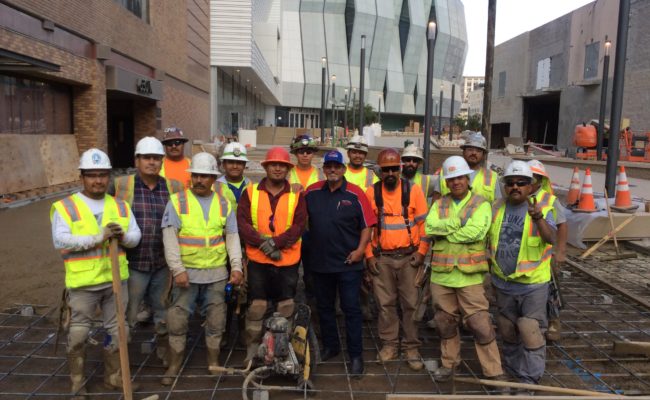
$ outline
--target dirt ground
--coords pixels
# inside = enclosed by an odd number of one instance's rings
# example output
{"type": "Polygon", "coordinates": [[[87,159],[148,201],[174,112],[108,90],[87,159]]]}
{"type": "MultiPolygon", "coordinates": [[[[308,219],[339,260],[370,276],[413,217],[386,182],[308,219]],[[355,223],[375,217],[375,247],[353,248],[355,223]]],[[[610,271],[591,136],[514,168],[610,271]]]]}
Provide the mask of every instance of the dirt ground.
{"type": "Polygon", "coordinates": [[[62,259],[54,249],[52,242],[51,227],[49,220],[49,212],[51,204],[59,198],[35,202],[28,205],[11,209],[0,209],[0,268],[0,309],[4,309],[15,304],[32,304],[53,306],[58,303],[64,284],[64,272],[62,259]]]}

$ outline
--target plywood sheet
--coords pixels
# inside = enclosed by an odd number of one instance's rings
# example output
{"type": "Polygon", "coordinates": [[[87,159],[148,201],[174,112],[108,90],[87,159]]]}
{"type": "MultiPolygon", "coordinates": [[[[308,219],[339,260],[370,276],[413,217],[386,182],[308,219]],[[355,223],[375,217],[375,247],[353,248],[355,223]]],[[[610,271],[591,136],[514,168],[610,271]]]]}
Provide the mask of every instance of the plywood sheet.
{"type": "Polygon", "coordinates": [[[48,186],[48,182],[44,166],[41,158],[40,145],[43,135],[34,135],[2,134],[0,137],[0,194],[16,192],[48,186]]]}
{"type": "Polygon", "coordinates": [[[78,149],[75,136],[69,134],[65,135],[48,135],[42,136],[42,140],[40,146],[41,157],[48,183],[48,185],[53,185],[75,181],[79,178],[78,165],[78,149]]]}

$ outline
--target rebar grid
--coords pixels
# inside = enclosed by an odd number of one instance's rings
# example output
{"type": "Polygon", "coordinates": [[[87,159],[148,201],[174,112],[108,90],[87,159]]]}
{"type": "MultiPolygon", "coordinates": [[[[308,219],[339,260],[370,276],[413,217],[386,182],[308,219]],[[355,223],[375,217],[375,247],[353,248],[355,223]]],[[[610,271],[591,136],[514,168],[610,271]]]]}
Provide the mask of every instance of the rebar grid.
{"type": "MultiPolygon", "coordinates": [[[[598,282],[569,267],[571,274],[561,279],[565,308],[562,312],[562,341],[547,346],[547,368],[540,384],[612,393],[650,395],[650,370],[646,356],[612,354],[612,340],[650,341],[650,312],[598,282]]],[[[56,327],[57,311],[53,308],[40,315],[22,316],[20,306],[0,314],[0,397],[7,399],[64,398],[69,396],[69,380],[65,348],[65,334],[60,335],[58,354],[53,354],[56,327]]],[[[494,389],[478,385],[435,382],[431,371],[411,371],[404,360],[394,360],[383,365],[374,362],[381,345],[374,320],[364,325],[364,358],[366,362],[366,374],[359,380],[350,377],[347,365],[349,359],[345,351],[345,332],[342,322],[338,328],[343,348],[339,356],[318,366],[312,378],[318,398],[383,399],[386,393],[422,393],[478,395],[500,394],[494,389]]],[[[157,394],[163,399],[240,399],[243,376],[210,376],[206,368],[204,334],[199,320],[192,320],[182,372],[170,387],[159,384],[165,369],[155,355],[153,327],[149,325],[133,331],[130,353],[133,379],[142,386],[135,399],[157,394]]],[[[605,266],[599,265],[597,260],[582,262],[582,266],[608,272],[611,278],[640,294],[650,279],[650,262],[647,256],[635,260],[611,261],[605,266]]],[[[122,399],[121,393],[103,389],[101,347],[103,332],[98,324],[91,332],[92,344],[88,349],[86,367],[88,388],[95,399],[122,399]]],[[[462,336],[462,367],[459,376],[482,378],[481,368],[476,356],[472,337],[464,332],[462,336]]],[[[420,351],[424,359],[440,359],[439,340],[437,334],[423,324],[420,329],[422,344],[420,351]]],[[[238,344],[223,349],[220,359],[226,367],[242,366],[246,348],[238,344]]],[[[272,393],[272,399],[308,398],[306,392],[272,393]]],[[[275,377],[265,380],[265,384],[294,385],[292,379],[275,377]]]]}

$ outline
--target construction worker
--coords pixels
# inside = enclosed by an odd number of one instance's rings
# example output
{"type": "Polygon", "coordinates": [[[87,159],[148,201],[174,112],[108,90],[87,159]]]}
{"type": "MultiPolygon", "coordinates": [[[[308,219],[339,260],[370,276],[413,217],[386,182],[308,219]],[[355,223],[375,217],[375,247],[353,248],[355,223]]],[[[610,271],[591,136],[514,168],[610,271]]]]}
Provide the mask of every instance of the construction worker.
{"type": "Polygon", "coordinates": [[[350,363],[349,370],[352,376],[360,377],[364,370],[362,335],[363,318],[359,299],[364,267],[363,261],[365,249],[370,239],[371,227],[376,224],[376,218],[362,189],[355,185],[347,182],[344,177],[345,167],[342,154],[335,149],[325,154],[323,167],[327,180],[318,182],[308,187],[305,197],[307,206],[310,237],[312,241],[310,272],[317,283],[314,287],[317,303],[321,336],[324,348],[321,354],[321,360],[326,361],[338,355],[341,349],[336,318],[335,301],[338,294],[342,311],[345,316],[346,342],[350,363]]]}
{"type": "Polygon", "coordinates": [[[107,154],[93,147],[81,155],[79,167],[83,187],[82,191],[55,202],[52,206],[50,214],[54,247],[59,250],[64,260],[67,303],[71,316],[67,341],[67,352],[71,383],[71,393],[82,397],[86,392],[84,371],[86,344],[90,329],[97,318],[97,309],[101,309],[102,324],[107,333],[103,348],[104,368],[104,384],[110,388],[122,388],[120,365],[117,315],[112,283],[112,270],[109,249],[109,239],[115,238],[119,240],[119,262],[123,307],[128,302],[127,281],[129,276],[128,263],[124,249],[136,247],[141,238],[141,232],[127,203],[106,194],[110,179],[111,164],[107,154]]]}
{"type": "Polygon", "coordinates": [[[167,319],[169,335],[168,367],[162,380],[163,386],[172,384],[183,363],[189,319],[198,303],[201,314],[205,316],[205,342],[208,368],[211,374],[218,373],[209,368],[219,366],[220,345],[226,322],[225,281],[238,286],[243,280],[240,243],[237,228],[236,217],[229,202],[211,189],[219,173],[216,159],[210,153],[202,152],[193,156],[190,165],[192,188],[173,195],[167,205],[162,223],[166,259],[173,278],[172,303],[167,312],[167,319]],[[226,265],[229,260],[231,268],[229,275],[226,265]]]}
{"type": "Polygon", "coordinates": [[[245,335],[247,346],[246,362],[252,361],[256,354],[262,334],[263,320],[269,301],[274,302],[278,313],[285,318],[290,318],[294,311],[294,301],[298,280],[298,267],[301,257],[301,237],[306,225],[306,208],[303,196],[300,192],[293,191],[286,177],[293,166],[288,151],[281,147],[273,147],[267,151],[265,159],[262,163],[267,175],[256,185],[250,186],[240,200],[237,212],[237,219],[240,235],[245,244],[245,250],[248,261],[247,282],[249,305],[247,310],[245,335]]]}
{"type": "Polygon", "coordinates": [[[246,147],[238,142],[231,142],[226,145],[220,158],[224,174],[218,178],[215,184],[215,191],[227,199],[231,204],[235,213],[236,213],[237,204],[243,192],[252,184],[251,180],[244,176],[244,171],[248,161],[246,147]]]}
{"type": "MultiPolygon", "coordinates": [[[[556,244],[553,247],[552,267],[554,272],[554,279],[559,279],[559,272],[566,260],[566,244],[568,232],[568,227],[566,223],[566,217],[563,207],[557,198],[553,195],[552,184],[544,166],[539,160],[529,160],[528,162],[535,180],[533,184],[533,194],[539,203],[543,201],[543,196],[551,196],[549,202],[553,205],[554,215],[556,220],[557,232],[556,244]]],[[[553,288],[549,294],[549,315],[548,328],[546,332],[546,339],[552,341],[559,341],[561,338],[561,324],[557,302],[558,293],[553,293],[553,288]]],[[[559,280],[555,283],[559,285],[559,280]]]]}
{"type": "Polygon", "coordinates": [[[502,347],[503,363],[507,373],[524,383],[537,384],[542,377],[545,367],[546,345],[544,333],[547,327],[547,303],[551,273],[550,269],[552,247],[556,237],[556,227],[552,204],[547,196],[540,202],[533,195],[533,173],[525,161],[514,160],[506,168],[503,179],[506,198],[497,201],[493,206],[492,223],[489,234],[492,282],[496,290],[498,311],[497,326],[503,342],[502,347]]]}
{"type": "Polygon", "coordinates": [[[372,170],[364,166],[365,161],[368,153],[368,145],[366,139],[362,136],[355,134],[349,141],[346,147],[349,160],[345,174],[346,180],[366,190],[373,184],[379,181],[379,179],[372,170]]]}
{"type": "MultiPolygon", "coordinates": [[[[472,193],[480,195],[492,204],[496,199],[501,198],[501,192],[498,186],[498,177],[497,173],[486,167],[488,149],[487,148],[487,142],[480,132],[474,132],[469,134],[464,144],[460,146],[463,152],[462,155],[474,173],[470,177],[470,185],[472,193]]],[[[449,193],[449,188],[447,187],[443,171],[440,175],[438,183],[435,190],[434,200],[438,199],[442,195],[449,193]]]]}
{"type": "Polygon", "coordinates": [[[423,365],[419,351],[420,343],[417,326],[413,318],[418,303],[418,294],[414,284],[417,272],[429,248],[428,242],[420,239],[425,236],[423,224],[427,214],[427,205],[420,186],[411,184],[400,176],[401,162],[399,152],[394,149],[385,149],[378,154],[377,163],[381,170],[381,180],[370,187],[366,193],[378,221],[373,231],[372,241],[366,249],[367,267],[373,278],[373,288],[379,311],[378,330],[382,345],[377,361],[383,363],[398,358],[400,320],[396,305],[399,301],[401,312],[401,327],[404,333],[402,345],[408,365],[413,370],[421,370],[423,365]]]}
{"type": "Polygon", "coordinates": [[[136,221],[142,232],[142,239],[136,247],[127,250],[126,254],[129,265],[129,300],[127,310],[127,319],[131,328],[135,327],[139,310],[143,301],[152,308],[156,334],[156,354],[165,364],[168,340],[166,322],[166,301],[170,277],[164,255],[161,224],[166,205],[171,194],[184,190],[182,182],[159,176],[164,154],[163,144],[155,137],[145,137],[137,142],[135,152],[136,174],[115,177],[114,188],[108,192],[131,205],[136,221]]]}
{"type": "Polygon", "coordinates": [[[188,140],[184,135],[183,131],[176,127],[169,127],[164,130],[164,135],[162,140],[165,150],[165,156],[161,170],[160,176],[177,180],[183,183],[185,189],[189,188],[191,183],[190,174],[188,170],[190,167],[190,159],[184,156],[184,145],[188,140]]]}
{"type": "Polygon", "coordinates": [[[469,187],[469,178],[472,171],[462,156],[451,156],[444,161],[442,168],[450,192],[434,202],[425,223],[425,233],[434,237],[431,262],[431,285],[435,314],[434,318],[441,340],[441,356],[442,366],[433,373],[434,380],[442,382],[448,381],[461,364],[461,341],[459,331],[460,320],[474,335],[475,347],[485,378],[501,378],[503,372],[495,332],[492,326],[489,311],[489,305],[483,286],[483,279],[488,270],[486,239],[491,220],[491,206],[484,198],[473,193],[469,187]]]}
{"type": "Polygon", "coordinates": [[[429,205],[431,204],[434,193],[435,192],[437,176],[424,174],[419,170],[424,160],[421,149],[414,144],[408,144],[402,151],[401,159],[402,161],[402,175],[405,179],[409,180],[411,184],[418,184],[421,188],[429,205]]]}
{"type": "Polygon", "coordinates": [[[288,179],[294,191],[304,190],[312,184],[325,179],[321,170],[312,165],[312,160],[318,148],[313,138],[308,135],[302,135],[295,138],[291,145],[291,153],[295,155],[297,162],[294,168],[290,170],[288,179]]]}

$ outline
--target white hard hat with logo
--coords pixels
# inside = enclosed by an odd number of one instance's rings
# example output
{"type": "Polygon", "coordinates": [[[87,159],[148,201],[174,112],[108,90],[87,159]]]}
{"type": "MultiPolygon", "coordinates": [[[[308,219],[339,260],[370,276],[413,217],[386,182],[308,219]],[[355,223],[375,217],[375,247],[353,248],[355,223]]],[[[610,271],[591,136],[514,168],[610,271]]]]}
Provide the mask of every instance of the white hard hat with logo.
{"type": "Polygon", "coordinates": [[[158,139],[154,137],[148,136],[140,139],[136,145],[135,152],[135,156],[151,154],[164,156],[165,152],[162,143],[158,139]]]}
{"type": "Polygon", "coordinates": [[[404,148],[402,152],[401,158],[409,157],[418,158],[421,160],[423,160],[422,150],[417,146],[414,144],[410,144],[404,148]]]}
{"type": "Polygon", "coordinates": [[[356,134],[348,141],[348,143],[345,149],[352,150],[358,150],[363,151],[367,153],[368,151],[368,145],[366,140],[363,136],[356,134]]]}
{"type": "Polygon", "coordinates": [[[228,160],[248,162],[247,155],[247,151],[245,146],[238,142],[232,142],[227,144],[224,148],[223,155],[219,158],[222,160],[228,160]]]}
{"type": "Polygon", "coordinates": [[[524,177],[533,178],[533,173],[530,167],[526,162],[519,160],[513,160],[507,167],[503,176],[504,178],[514,176],[520,176],[524,177]]]}
{"type": "Polygon", "coordinates": [[[470,175],[473,171],[469,166],[464,158],[460,156],[451,156],[444,161],[442,166],[444,179],[449,179],[454,178],[465,175],[470,175]]]}
{"type": "Polygon", "coordinates": [[[460,146],[462,150],[466,147],[472,147],[479,148],[487,152],[487,144],[486,140],[480,132],[473,132],[468,134],[464,144],[460,146]]]}
{"type": "Polygon", "coordinates": [[[529,166],[533,174],[535,174],[540,175],[544,177],[548,177],[548,175],[545,169],[545,166],[540,161],[536,160],[532,159],[534,160],[529,160],[527,163],[529,166]]]}
{"type": "Polygon", "coordinates": [[[191,160],[190,167],[187,171],[191,173],[201,174],[220,175],[220,172],[218,171],[218,167],[216,158],[212,154],[205,152],[201,152],[194,155],[191,160]]]}
{"type": "Polygon", "coordinates": [[[95,148],[91,148],[83,153],[80,159],[79,168],[77,169],[84,170],[108,170],[112,169],[109,157],[108,158],[107,154],[100,150],[95,148]]]}

